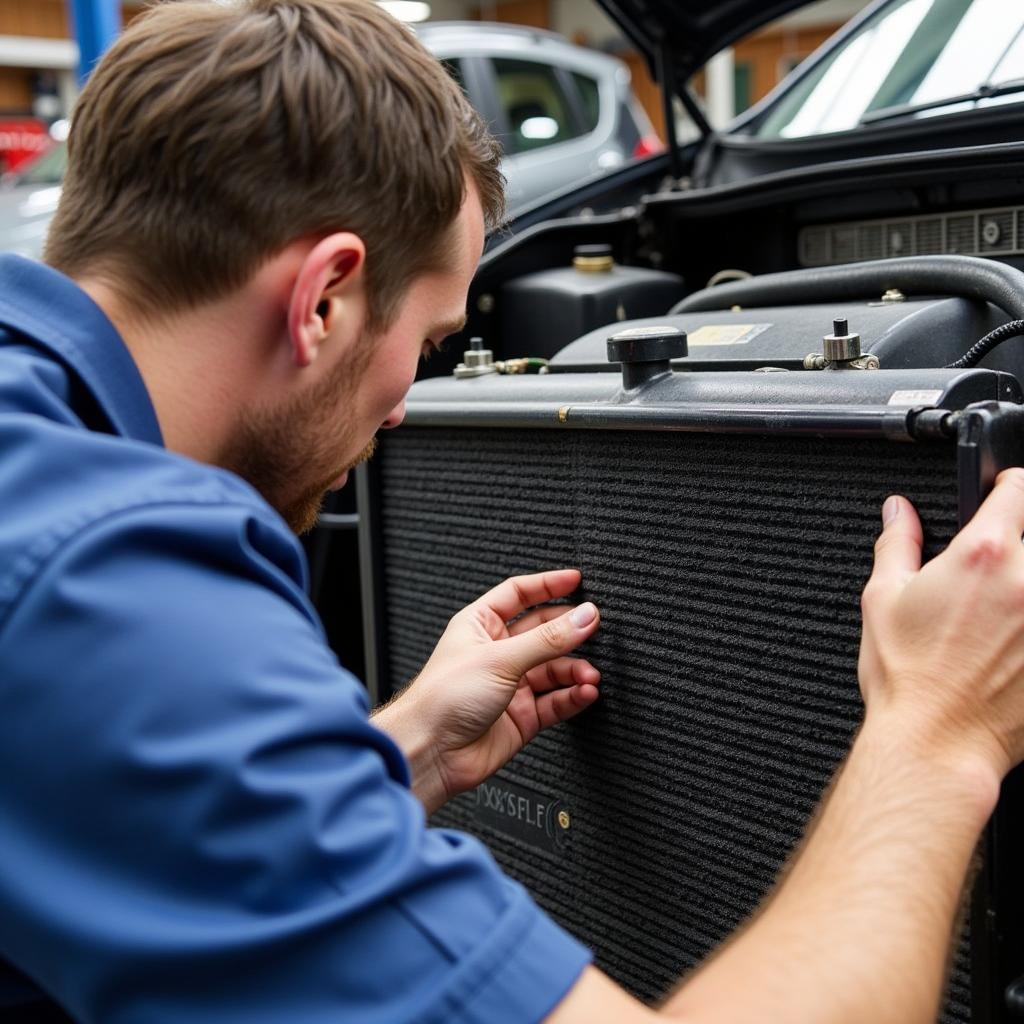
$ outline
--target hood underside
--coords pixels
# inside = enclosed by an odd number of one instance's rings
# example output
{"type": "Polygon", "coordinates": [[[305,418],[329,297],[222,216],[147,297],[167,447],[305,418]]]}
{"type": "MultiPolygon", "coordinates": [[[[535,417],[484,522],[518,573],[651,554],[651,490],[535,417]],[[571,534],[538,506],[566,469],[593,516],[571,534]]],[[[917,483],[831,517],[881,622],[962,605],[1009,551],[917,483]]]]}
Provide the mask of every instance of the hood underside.
{"type": "Polygon", "coordinates": [[[670,67],[672,76],[681,85],[712,56],[730,44],[789,12],[807,5],[808,0],[596,0],[646,57],[653,73],[664,87],[665,67],[670,67]]]}

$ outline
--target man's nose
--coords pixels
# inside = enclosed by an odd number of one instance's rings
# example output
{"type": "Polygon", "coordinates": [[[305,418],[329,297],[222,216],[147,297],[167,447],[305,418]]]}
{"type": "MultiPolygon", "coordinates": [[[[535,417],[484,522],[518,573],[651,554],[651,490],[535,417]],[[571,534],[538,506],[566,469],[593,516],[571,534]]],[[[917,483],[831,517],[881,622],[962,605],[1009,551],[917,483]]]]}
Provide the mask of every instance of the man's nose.
{"type": "Polygon", "coordinates": [[[405,400],[403,399],[388,415],[381,425],[381,429],[391,429],[400,425],[404,418],[405,414],[405,400]]]}

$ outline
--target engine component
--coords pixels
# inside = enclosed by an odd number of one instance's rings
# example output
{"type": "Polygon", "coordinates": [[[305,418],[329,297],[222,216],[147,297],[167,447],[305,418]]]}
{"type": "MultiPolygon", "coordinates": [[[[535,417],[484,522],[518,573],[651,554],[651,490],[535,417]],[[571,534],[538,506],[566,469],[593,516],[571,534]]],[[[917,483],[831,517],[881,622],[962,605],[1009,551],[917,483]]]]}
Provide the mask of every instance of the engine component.
{"type": "MultiPolygon", "coordinates": [[[[876,357],[883,366],[894,369],[936,367],[952,362],[979,338],[987,334],[1005,318],[996,308],[960,298],[933,298],[881,303],[876,295],[871,301],[833,302],[827,304],[693,312],[642,319],[593,331],[567,346],[551,360],[550,373],[607,372],[606,340],[615,329],[671,325],[688,335],[688,356],[673,361],[674,370],[751,370],[767,366],[796,370],[805,369],[805,356],[821,342],[823,325],[840,318],[857,325],[862,354],[876,357]]],[[[1024,380],[1024,347],[1008,346],[991,354],[985,365],[1018,373],[1024,380]]]]}
{"type": "Polygon", "coordinates": [[[946,252],[952,254],[1007,255],[1024,252],[1024,233],[1019,226],[1024,220],[1024,209],[1003,207],[809,226],[800,231],[798,241],[799,258],[802,265],[808,267],[842,264],[886,257],[906,257],[946,252]]]}
{"type": "Polygon", "coordinates": [[[1024,272],[992,260],[963,256],[922,256],[908,259],[892,259],[765,275],[693,293],[673,308],[673,313],[702,310],[725,309],[732,305],[746,306],[871,298],[889,289],[896,289],[909,294],[937,294],[957,296],[993,303],[1014,319],[1024,318],[1024,272]]]}
{"type": "Polygon", "coordinates": [[[974,366],[992,350],[1006,340],[1024,335],[1024,320],[1014,320],[1004,324],[981,339],[960,358],[952,363],[948,364],[948,368],[960,368],[974,366]]]}
{"type": "Polygon", "coordinates": [[[502,287],[498,301],[499,324],[505,351],[524,350],[548,358],[565,345],[591,330],[620,321],[663,314],[683,294],[684,282],[678,275],[647,268],[620,266],[614,262],[610,246],[577,246],[572,266],[543,270],[514,279],[502,287]]]}
{"type": "Polygon", "coordinates": [[[878,369],[880,365],[877,355],[861,355],[861,339],[859,334],[849,333],[848,320],[838,317],[833,323],[833,333],[823,337],[823,353],[813,353],[805,357],[804,364],[805,369],[878,369]]]}
{"type": "Polygon", "coordinates": [[[493,357],[493,351],[484,347],[483,338],[473,337],[470,341],[470,348],[464,353],[464,361],[455,367],[454,374],[457,378],[468,378],[477,377],[498,372],[493,357]]]}
{"type": "Polygon", "coordinates": [[[513,359],[494,361],[492,350],[484,348],[483,338],[473,337],[470,341],[470,348],[464,353],[464,362],[458,363],[453,372],[455,377],[461,379],[474,378],[491,374],[523,374],[531,371],[546,372],[549,360],[535,357],[522,357],[513,359]]]}
{"type": "Polygon", "coordinates": [[[686,357],[687,351],[687,338],[685,333],[672,326],[649,326],[632,328],[615,334],[607,340],[607,359],[622,366],[624,390],[632,390],[666,373],[671,373],[671,359],[686,357]]]}

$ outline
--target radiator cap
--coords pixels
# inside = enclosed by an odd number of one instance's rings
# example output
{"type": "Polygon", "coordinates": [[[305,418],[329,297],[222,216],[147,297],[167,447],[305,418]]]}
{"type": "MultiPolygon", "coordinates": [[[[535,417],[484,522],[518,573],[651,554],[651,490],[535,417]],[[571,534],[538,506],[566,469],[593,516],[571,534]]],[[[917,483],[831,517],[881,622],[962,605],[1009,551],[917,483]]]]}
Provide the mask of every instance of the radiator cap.
{"type": "Polygon", "coordinates": [[[635,388],[661,374],[671,372],[670,360],[686,357],[688,353],[687,336],[685,332],[675,327],[666,325],[652,325],[627,329],[607,338],[607,352],[609,361],[622,364],[623,386],[628,390],[635,388]]]}

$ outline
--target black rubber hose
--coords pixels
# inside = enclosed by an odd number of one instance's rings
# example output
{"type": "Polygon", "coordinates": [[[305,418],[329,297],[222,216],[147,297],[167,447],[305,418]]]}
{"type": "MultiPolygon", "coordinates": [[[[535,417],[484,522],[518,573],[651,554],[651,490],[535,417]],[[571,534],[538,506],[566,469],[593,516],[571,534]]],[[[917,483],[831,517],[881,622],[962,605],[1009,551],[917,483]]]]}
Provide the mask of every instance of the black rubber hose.
{"type": "Polygon", "coordinates": [[[897,289],[905,294],[957,296],[992,303],[1014,319],[1024,319],[1024,273],[1002,263],[969,256],[921,256],[863,262],[816,269],[808,269],[764,275],[695,292],[672,308],[671,314],[727,309],[732,306],[754,307],[879,298],[889,289],[897,289]]]}
{"type": "Polygon", "coordinates": [[[958,369],[973,367],[988,353],[1004,341],[1024,334],[1024,320],[1012,320],[995,329],[983,337],[968,350],[964,355],[954,362],[947,364],[945,368],[958,369]]]}

